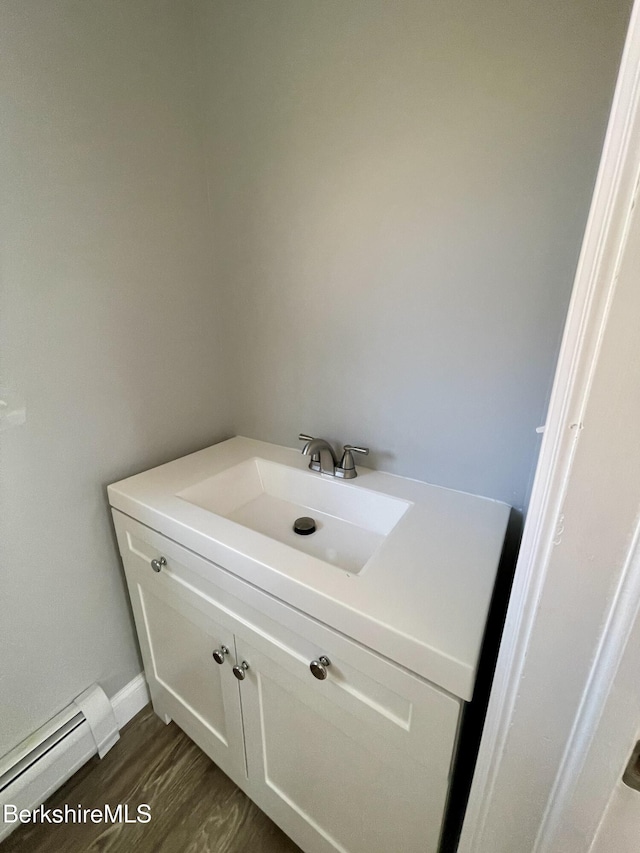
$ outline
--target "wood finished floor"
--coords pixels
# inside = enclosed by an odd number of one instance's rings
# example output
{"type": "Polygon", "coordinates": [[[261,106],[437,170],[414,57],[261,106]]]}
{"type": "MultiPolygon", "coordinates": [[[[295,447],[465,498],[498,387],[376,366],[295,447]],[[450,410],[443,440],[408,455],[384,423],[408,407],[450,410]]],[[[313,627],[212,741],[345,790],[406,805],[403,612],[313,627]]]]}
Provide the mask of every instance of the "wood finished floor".
{"type": "Polygon", "coordinates": [[[241,792],[173,722],[167,726],[147,706],[121,731],[121,738],[103,759],[93,758],[47,801],[46,807],[75,806],[81,804],[83,808],[103,808],[105,804],[129,803],[129,814],[135,816],[137,804],[151,805],[151,821],[146,824],[113,824],[21,825],[0,846],[0,853],[121,853],[277,853],[301,853],[300,849],[241,792]]]}

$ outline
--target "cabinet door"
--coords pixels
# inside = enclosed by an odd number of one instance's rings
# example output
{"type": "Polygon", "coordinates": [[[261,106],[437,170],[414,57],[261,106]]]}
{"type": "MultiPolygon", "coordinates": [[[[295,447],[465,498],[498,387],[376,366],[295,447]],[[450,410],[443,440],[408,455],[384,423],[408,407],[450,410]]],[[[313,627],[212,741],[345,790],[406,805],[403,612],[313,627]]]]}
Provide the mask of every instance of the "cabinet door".
{"type": "MultiPolygon", "coordinates": [[[[438,848],[460,705],[453,699],[379,657],[381,682],[374,666],[368,675],[355,669],[328,648],[316,649],[315,659],[323,652],[331,659],[326,680],[317,680],[309,670],[310,657],[244,629],[236,638],[238,658],[250,664],[241,688],[247,759],[252,798],[308,853],[390,853],[434,853],[438,848]]],[[[337,646],[345,646],[342,636],[337,646]]]]}
{"type": "Polygon", "coordinates": [[[246,770],[238,683],[231,670],[235,662],[233,624],[228,615],[208,601],[204,612],[198,596],[179,579],[179,566],[170,555],[159,574],[150,569],[150,560],[159,556],[158,549],[127,531],[118,531],[143,660],[155,711],[167,720],[171,718],[200,746],[219,767],[240,785],[246,784],[246,770]],[[230,651],[221,665],[215,662],[213,652],[224,647],[230,651]]]}

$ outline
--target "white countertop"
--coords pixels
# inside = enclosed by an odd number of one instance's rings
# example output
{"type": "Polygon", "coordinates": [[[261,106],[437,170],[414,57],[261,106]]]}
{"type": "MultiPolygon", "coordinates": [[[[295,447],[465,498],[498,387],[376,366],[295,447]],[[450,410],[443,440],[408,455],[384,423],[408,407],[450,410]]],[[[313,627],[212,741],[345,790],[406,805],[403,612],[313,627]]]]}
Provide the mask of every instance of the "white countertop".
{"type": "Polygon", "coordinates": [[[304,471],[310,459],[296,450],[240,437],[235,438],[108,486],[110,505],[313,617],[417,673],[464,700],[471,700],[484,629],[510,509],[506,504],[358,466],[358,477],[349,484],[409,501],[413,503],[360,573],[352,574],[180,498],[176,493],[255,456],[304,471]]]}

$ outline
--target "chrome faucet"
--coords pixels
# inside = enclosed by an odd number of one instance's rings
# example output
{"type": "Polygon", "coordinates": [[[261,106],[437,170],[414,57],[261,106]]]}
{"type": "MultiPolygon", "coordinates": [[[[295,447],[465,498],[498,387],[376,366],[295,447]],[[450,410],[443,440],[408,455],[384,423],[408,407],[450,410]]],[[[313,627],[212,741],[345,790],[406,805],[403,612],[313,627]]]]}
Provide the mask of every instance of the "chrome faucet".
{"type": "Polygon", "coordinates": [[[300,433],[299,440],[306,442],[302,450],[303,455],[311,455],[309,468],[314,471],[345,479],[351,479],[356,477],[357,473],[352,453],[356,452],[367,456],[370,449],[362,447],[356,447],[349,445],[343,446],[343,455],[339,465],[332,446],[325,440],[300,433]]]}
{"type": "Polygon", "coordinates": [[[311,455],[311,460],[309,465],[309,469],[334,476],[336,471],[337,459],[331,446],[328,442],[323,439],[300,434],[299,439],[307,441],[302,450],[302,455],[311,455]]]}

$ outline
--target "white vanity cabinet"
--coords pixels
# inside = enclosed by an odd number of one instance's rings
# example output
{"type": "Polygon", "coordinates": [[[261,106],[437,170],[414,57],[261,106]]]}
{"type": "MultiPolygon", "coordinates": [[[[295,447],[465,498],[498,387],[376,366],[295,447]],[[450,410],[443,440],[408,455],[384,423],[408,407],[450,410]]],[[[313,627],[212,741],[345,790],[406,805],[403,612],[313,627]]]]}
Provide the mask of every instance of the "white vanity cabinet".
{"type": "Polygon", "coordinates": [[[154,708],[161,717],[174,720],[306,853],[390,853],[435,853],[438,846],[462,702],[416,675],[314,619],[116,510],[112,511],[154,708]],[[313,676],[309,663],[327,658],[324,680],[313,676]]]}
{"type": "Polygon", "coordinates": [[[250,643],[240,631],[236,640],[239,658],[251,662],[241,691],[248,772],[254,801],[306,851],[348,851],[352,853],[385,853],[392,850],[420,853],[437,849],[457,725],[457,702],[417,682],[405,672],[379,669],[376,681],[349,664],[348,650],[332,647],[330,636],[323,645],[331,661],[325,682],[314,679],[309,668],[310,658],[279,643],[258,638],[250,643]]]}
{"type": "Polygon", "coordinates": [[[244,776],[245,768],[241,710],[237,684],[227,659],[235,660],[234,641],[234,619],[212,600],[205,600],[181,579],[180,564],[173,559],[157,573],[151,567],[151,560],[162,553],[174,549],[163,547],[162,537],[114,511],[115,526],[127,579],[136,626],[154,710],[168,722],[172,719],[236,782],[244,776]],[[222,655],[223,665],[216,665],[213,655],[214,650],[222,655]]]}

